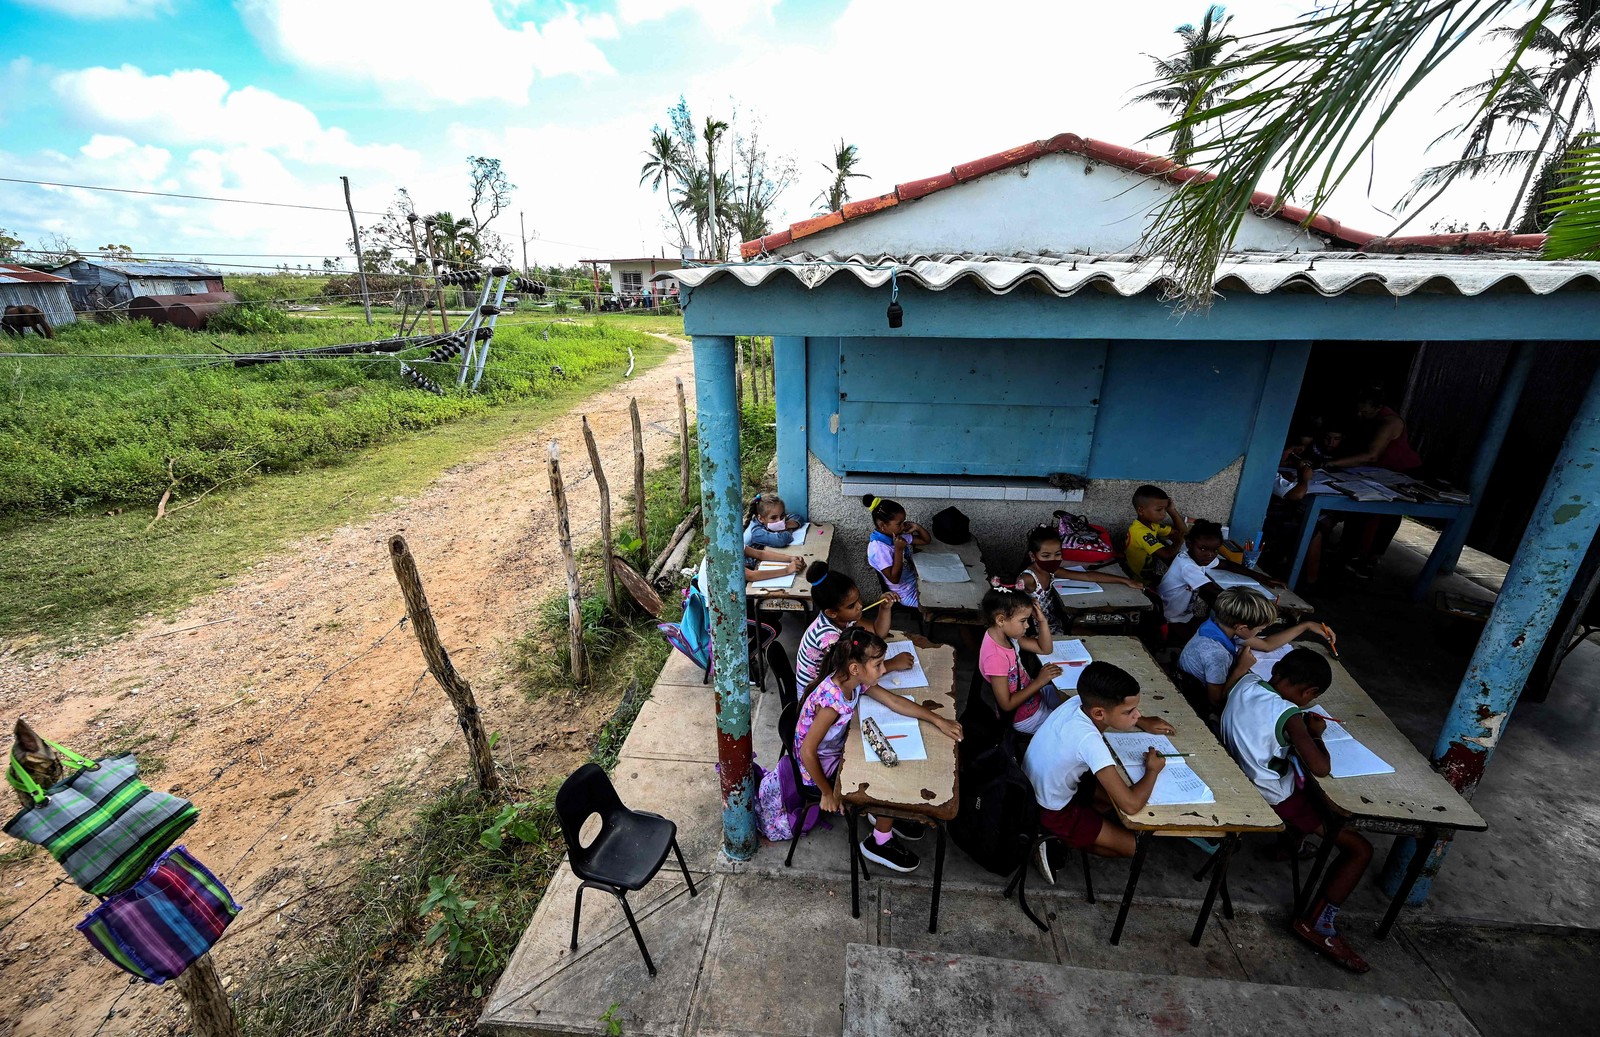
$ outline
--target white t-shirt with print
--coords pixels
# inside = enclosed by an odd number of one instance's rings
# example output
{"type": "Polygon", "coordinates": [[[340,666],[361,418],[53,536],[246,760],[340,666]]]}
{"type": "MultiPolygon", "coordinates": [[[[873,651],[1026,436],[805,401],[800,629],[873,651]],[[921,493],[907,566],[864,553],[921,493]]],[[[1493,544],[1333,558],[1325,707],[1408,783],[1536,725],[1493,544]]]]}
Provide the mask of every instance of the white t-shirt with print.
{"type": "Polygon", "coordinates": [[[1038,804],[1045,809],[1059,810],[1068,805],[1076,794],[1085,775],[1092,775],[1114,764],[1113,757],[1100,731],[1083,710],[1081,697],[1075,696],[1059,708],[1051,712],[1028,746],[1022,766],[1033,786],[1038,804]]]}

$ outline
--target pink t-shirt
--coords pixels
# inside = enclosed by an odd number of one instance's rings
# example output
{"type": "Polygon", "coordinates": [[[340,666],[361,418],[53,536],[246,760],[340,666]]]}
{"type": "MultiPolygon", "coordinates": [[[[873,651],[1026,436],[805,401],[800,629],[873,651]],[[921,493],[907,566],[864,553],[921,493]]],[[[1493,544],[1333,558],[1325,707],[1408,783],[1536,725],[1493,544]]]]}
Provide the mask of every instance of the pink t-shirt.
{"type": "MultiPolygon", "coordinates": [[[[1008,690],[1014,694],[1026,687],[1029,679],[1022,666],[1016,641],[1004,647],[986,632],[981,639],[978,664],[979,671],[985,679],[998,676],[1007,678],[1008,690]]],[[[1050,711],[1038,692],[1014,709],[1012,720],[1013,728],[1020,733],[1031,734],[1041,726],[1050,711]]]]}

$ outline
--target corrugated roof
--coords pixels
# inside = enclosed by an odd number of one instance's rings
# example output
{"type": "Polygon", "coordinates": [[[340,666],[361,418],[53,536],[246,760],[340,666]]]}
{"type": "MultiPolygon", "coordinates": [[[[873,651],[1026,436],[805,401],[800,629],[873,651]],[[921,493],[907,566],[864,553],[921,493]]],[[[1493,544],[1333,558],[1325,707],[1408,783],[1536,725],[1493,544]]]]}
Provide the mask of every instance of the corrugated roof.
{"type": "Polygon", "coordinates": [[[0,264],[0,284],[39,283],[59,283],[68,284],[72,283],[71,279],[57,276],[27,267],[10,264],[0,264]]]}
{"type": "Polygon", "coordinates": [[[97,267],[119,273],[131,278],[167,277],[172,278],[222,278],[223,274],[219,271],[194,264],[171,261],[121,261],[86,257],[81,261],[97,267]]]}
{"type": "MultiPolygon", "coordinates": [[[[1128,297],[1153,292],[1165,296],[1177,291],[1171,265],[1159,259],[1130,256],[1053,255],[961,255],[876,257],[799,254],[791,257],[677,270],[672,276],[692,288],[711,281],[730,277],[752,288],[780,275],[793,276],[809,289],[837,276],[850,277],[873,288],[888,285],[893,273],[901,284],[916,284],[936,292],[968,279],[998,295],[1027,284],[1065,298],[1087,288],[1128,297]]],[[[1361,251],[1281,254],[1239,254],[1223,260],[1212,283],[1219,294],[1241,291],[1262,295],[1284,291],[1313,292],[1330,297],[1353,291],[1400,297],[1420,292],[1474,296],[1491,290],[1544,295],[1563,290],[1600,290],[1600,262],[1552,261],[1485,256],[1368,254],[1361,251]]]]}
{"type": "MultiPolygon", "coordinates": [[[[1169,158],[1064,132],[1045,140],[1035,141],[952,167],[948,172],[897,185],[892,192],[845,204],[841,209],[794,223],[788,228],[740,245],[740,255],[747,260],[830,228],[1050,154],[1071,153],[1147,176],[1157,176],[1174,183],[1212,180],[1215,175],[1200,168],[1180,165],[1169,158]]],[[[1344,225],[1336,219],[1295,205],[1280,205],[1272,192],[1258,191],[1252,195],[1251,208],[1259,214],[1302,225],[1334,242],[1375,251],[1411,251],[1421,249],[1515,250],[1543,248],[1544,235],[1516,235],[1504,230],[1459,234],[1417,235],[1388,239],[1344,225]]]]}

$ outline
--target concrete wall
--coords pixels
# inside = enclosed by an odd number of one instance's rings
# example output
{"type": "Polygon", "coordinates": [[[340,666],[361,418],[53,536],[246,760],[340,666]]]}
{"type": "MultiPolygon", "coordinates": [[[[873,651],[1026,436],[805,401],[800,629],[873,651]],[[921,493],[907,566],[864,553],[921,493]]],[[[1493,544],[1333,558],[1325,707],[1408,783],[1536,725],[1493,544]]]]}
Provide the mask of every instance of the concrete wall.
{"type": "MultiPolygon", "coordinates": [[[[896,496],[913,520],[928,525],[936,512],[954,504],[968,517],[991,575],[1011,576],[1022,556],[1027,531],[1061,509],[1085,515],[1093,522],[1105,526],[1119,544],[1132,517],[1131,493],[1143,480],[1092,480],[1079,504],[896,496]]],[[[829,563],[850,575],[865,589],[877,589],[877,578],[865,562],[865,547],[871,528],[870,516],[860,502],[860,491],[844,488],[844,479],[813,455],[808,457],[808,519],[836,524],[838,533],[829,563]]],[[[1161,482],[1183,514],[1226,522],[1231,511],[1242,468],[1242,459],[1237,459],[1204,482],[1161,482]]]]}

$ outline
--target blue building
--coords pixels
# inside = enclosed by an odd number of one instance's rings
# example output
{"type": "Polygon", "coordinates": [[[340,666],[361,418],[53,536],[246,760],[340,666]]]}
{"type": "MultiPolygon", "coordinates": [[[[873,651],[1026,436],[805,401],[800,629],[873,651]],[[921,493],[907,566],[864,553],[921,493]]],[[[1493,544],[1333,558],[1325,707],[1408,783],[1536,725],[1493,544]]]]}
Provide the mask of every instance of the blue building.
{"type": "MultiPolygon", "coordinates": [[[[1260,197],[1214,280],[1215,302],[1205,312],[1176,312],[1168,267],[1137,250],[1157,204],[1199,172],[1141,153],[1066,134],[965,164],[744,245],[744,262],[680,271],[686,330],[693,336],[716,630],[719,728],[748,754],[748,693],[740,644],[744,612],[733,366],[735,335],[771,335],[775,342],[779,493],[812,518],[839,523],[835,560],[863,571],[867,520],[860,494],[892,495],[922,520],[952,502],[968,514],[987,550],[1020,554],[1021,532],[1063,506],[1119,530],[1128,520],[1130,490],[1140,482],[1161,483],[1184,512],[1259,530],[1312,345],[1334,343],[1356,363],[1396,343],[1502,342],[1523,344],[1499,401],[1483,415],[1481,456],[1490,464],[1539,342],[1593,342],[1600,337],[1600,264],[1538,262],[1530,238],[1496,234],[1381,239],[1260,197]],[[1060,491],[1061,474],[1088,479],[1084,490],[1060,491]]],[[[1456,786],[1470,792],[1539,647],[1530,631],[1544,629],[1600,519],[1589,503],[1600,480],[1600,388],[1591,386],[1436,750],[1436,761],[1463,769],[1456,786]]],[[[747,758],[722,761],[727,853],[741,858],[755,849],[747,758]]]]}

